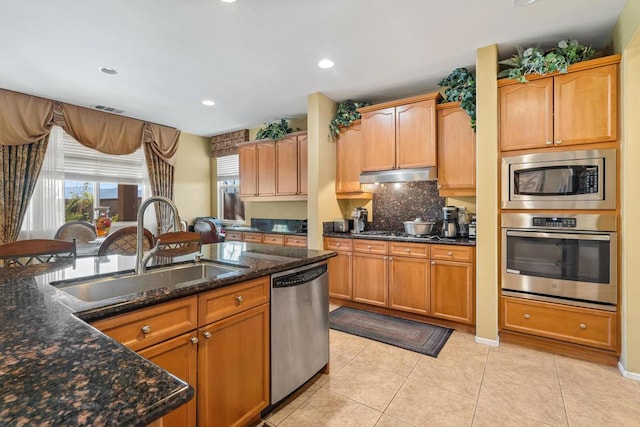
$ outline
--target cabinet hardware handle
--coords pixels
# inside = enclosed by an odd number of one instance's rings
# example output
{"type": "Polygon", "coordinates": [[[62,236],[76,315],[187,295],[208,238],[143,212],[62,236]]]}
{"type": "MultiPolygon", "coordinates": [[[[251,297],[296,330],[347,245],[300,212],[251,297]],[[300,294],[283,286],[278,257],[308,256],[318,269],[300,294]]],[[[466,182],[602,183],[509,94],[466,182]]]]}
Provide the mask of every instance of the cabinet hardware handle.
{"type": "Polygon", "coordinates": [[[196,344],[199,342],[198,338],[194,336],[193,335],[190,339],[190,342],[195,345],[196,344]]]}
{"type": "Polygon", "coordinates": [[[337,243],[336,246],[339,246],[337,247],[341,246],[341,243],[337,243]]]}
{"type": "Polygon", "coordinates": [[[151,332],[151,327],[149,325],[145,325],[141,327],[141,329],[142,333],[146,335],[147,334],[151,332]]]}
{"type": "Polygon", "coordinates": [[[449,256],[453,256],[453,254],[450,250],[448,253],[449,256]]]}
{"type": "Polygon", "coordinates": [[[238,305],[242,304],[244,300],[243,296],[241,295],[237,295],[235,298],[236,301],[238,305]]]}
{"type": "Polygon", "coordinates": [[[549,146],[553,145],[552,141],[546,141],[546,145],[549,146]]]}
{"type": "Polygon", "coordinates": [[[346,256],[352,256],[352,253],[350,252],[346,254],[348,255],[346,256]]]}
{"type": "Polygon", "coordinates": [[[527,313],[525,313],[524,316],[525,319],[529,319],[530,317],[531,316],[527,313]]]}
{"type": "Polygon", "coordinates": [[[370,249],[373,247],[370,245],[368,245],[367,248],[370,249]]]}
{"type": "Polygon", "coordinates": [[[406,252],[409,253],[411,252],[411,249],[410,248],[406,248],[406,252]]]}
{"type": "Polygon", "coordinates": [[[584,323],[582,323],[579,325],[581,329],[586,329],[587,327],[588,326],[584,323]]]}
{"type": "Polygon", "coordinates": [[[212,335],[211,332],[207,331],[205,331],[204,330],[203,335],[205,339],[209,339],[212,335]]]}
{"type": "Polygon", "coordinates": [[[438,184],[440,185],[437,185],[437,188],[440,189],[442,188],[442,185],[438,184]]]}
{"type": "Polygon", "coordinates": [[[435,265],[437,264],[433,261],[432,260],[431,265],[435,265]]]}
{"type": "Polygon", "coordinates": [[[392,257],[388,257],[388,260],[391,261],[394,259],[392,257]]]}
{"type": "Polygon", "coordinates": [[[557,145],[559,145],[563,142],[561,140],[557,140],[555,143],[557,145]]]}

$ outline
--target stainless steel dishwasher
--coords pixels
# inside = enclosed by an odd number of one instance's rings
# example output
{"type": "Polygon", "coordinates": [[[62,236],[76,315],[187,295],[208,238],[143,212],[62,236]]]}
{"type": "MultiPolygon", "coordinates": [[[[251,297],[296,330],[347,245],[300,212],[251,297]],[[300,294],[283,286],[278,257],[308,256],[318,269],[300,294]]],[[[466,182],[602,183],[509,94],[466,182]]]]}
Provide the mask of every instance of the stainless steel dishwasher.
{"type": "Polygon", "coordinates": [[[329,361],[328,275],[326,261],[278,273],[272,275],[271,288],[271,405],[277,403],[302,385],[325,366],[329,361]]]}

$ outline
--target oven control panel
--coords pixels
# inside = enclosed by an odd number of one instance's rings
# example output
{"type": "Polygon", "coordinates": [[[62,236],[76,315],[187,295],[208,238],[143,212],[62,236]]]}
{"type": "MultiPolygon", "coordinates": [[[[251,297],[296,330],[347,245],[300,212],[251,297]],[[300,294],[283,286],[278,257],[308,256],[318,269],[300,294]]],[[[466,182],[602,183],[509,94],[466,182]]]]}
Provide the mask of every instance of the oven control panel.
{"type": "Polygon", "coordinates": [[[576,228],[577,224],[576,218],[549,217],[532,217],[532,226],[537,227],[546,227],[569,228],[576,228]]]}

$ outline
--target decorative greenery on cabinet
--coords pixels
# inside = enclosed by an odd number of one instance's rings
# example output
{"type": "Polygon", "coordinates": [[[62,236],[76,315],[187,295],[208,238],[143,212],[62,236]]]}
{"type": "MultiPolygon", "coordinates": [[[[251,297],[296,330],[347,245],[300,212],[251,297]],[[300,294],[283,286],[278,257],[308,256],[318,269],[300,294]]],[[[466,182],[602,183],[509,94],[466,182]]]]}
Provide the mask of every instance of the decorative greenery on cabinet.
{"type": "Polygon", "coordinates": [[[256,139],[264,139],[269,138],[274,140],[278,140],[283,138],[289,133],[293,133],[293,129],[289,125],[287,118],[283,118],[279,121],[275,121],[264,124],[267,125],[263,128],[259,129],[256,135],[256,139]]]}
{"type": "Polygon", "coordinates": [[[338,104],[336,115],[329,125],[329,138],[333,140],[339,136],[340,132],[340,127],[349,127],[352,123],[361,118],[361,114],[356,109],[370,105],[372,105],[368,102],[360,102],[351,100],[347,100],[338,104]]]}
{"type": "Polygon", "coordinates": [[[442,103],[449,102],[460,102],[462,110],[465,110],[471,119],[471,127],[476,132],[476,84],[475,75],[465,68],[456,68],[452,73],[438,82],[438,85],[442,87],[441,93],[443,96],[442,103]]]}
{"type": "Polygon", "coordinates": [[[499,61],[499,63],[511,67],[498,73],[498,77],[505,77],[516,79],[522,83],[527,82],[526,74],[536,73],[542,75],[556,71],[562,73],[566,73],[569,65],[580,62],[592,59],[596,51],[589,46],[580,45],[577,40],[560,40],[555,48],[544,50],[538,46],[532,47],[525,49],[517,47],[517,53],[510,58],[505,60],[499,61]]]}

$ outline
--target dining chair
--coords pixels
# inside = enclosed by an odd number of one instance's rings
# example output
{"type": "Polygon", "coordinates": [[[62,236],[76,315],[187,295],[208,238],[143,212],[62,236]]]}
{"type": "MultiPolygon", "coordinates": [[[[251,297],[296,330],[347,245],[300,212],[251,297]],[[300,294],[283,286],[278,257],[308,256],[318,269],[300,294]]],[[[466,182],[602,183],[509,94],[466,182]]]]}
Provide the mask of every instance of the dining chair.
{"type": "Polygon", "coordinates": [[[69,241],[45,239],[28,239],[0,245],[0,276],[22,277],[45,273],[63,266],[71,264],[75,261],[76,251],[76,244],[75,240],[69,241]]]}
{"type": "MultiPolygon", "coordinates": [[[[97,256],[103,256],[112,254],[125,255],[136,255],[137,235],[137,226],[131,226],[119,229],[110,234],[101,244],[97,256]]],[[[151,249],[154,245],[154,238],[151,232],[146,228],[144,229],[143,248],[146,251],[151,249]]]]}
{"type": "Polygon", "coordinates": [[[70,241],[75,239],[77,243],[87,243],[96,239],[96,233],[94,225],[89,222],[82,220],[74,220],[65,223],[57,230],[53,239],[70,241]]]}
{"type": "Polygon", "coordinates": [[[200,233],[202,242],[204,244],[211,243],[215,243],[223,241],[220,235],[218,234],[216,225],[211,220],[198,220],[194,225],[194,231],[200,233]]]}
{"type": "Polygon", "coordinates": [[[156,237],[156,244],[158,244],[158,250],[155,256],[162,257],[171,257],[178,256],[200,251],[202,242],[201,234],[197,232],[189,232],[182,231],[178,232],[171,232],[162,234],[156,237]]]}

